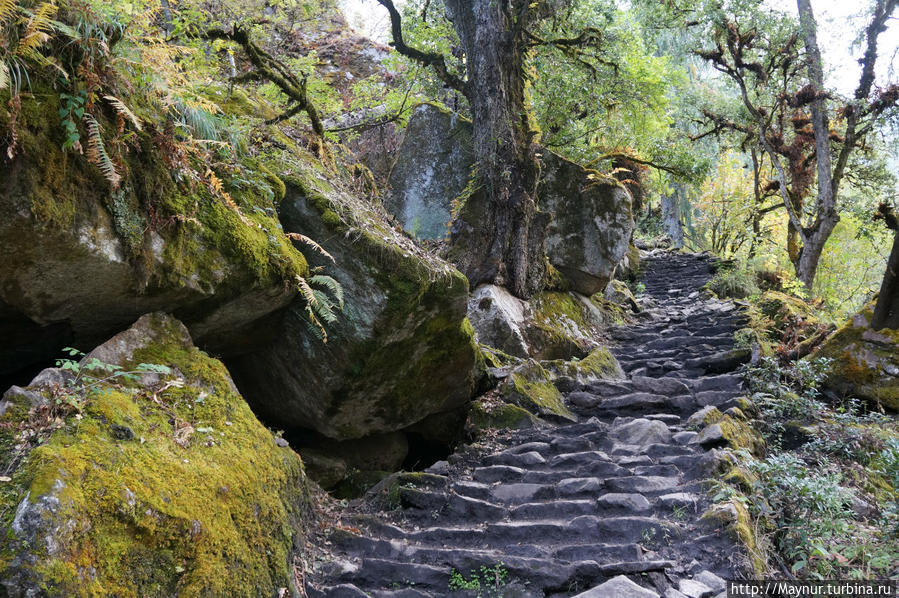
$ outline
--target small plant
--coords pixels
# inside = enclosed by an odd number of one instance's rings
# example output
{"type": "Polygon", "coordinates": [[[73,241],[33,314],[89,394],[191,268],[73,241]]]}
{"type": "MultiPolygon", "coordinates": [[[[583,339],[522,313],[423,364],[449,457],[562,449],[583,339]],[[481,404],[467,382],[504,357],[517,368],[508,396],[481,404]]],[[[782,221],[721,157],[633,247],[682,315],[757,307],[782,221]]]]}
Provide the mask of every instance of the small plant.
{"type": "Polygon", "coordinates": [[[81,92],[80,94],[76,95],[61,93],[60,98],[62,105],[58,111],[63,128],[66,134],[66,139],[62,146],[64,150],[73,149],[80,152],[81,147],[77,124],[84,116],[85,105],[87,98],[85,93],[81,92]]]}
{"type": "Polygon", "coordinates": [[[500,596],[502,589],[508,584],[509,576],[504,564],[500,562],[494,566],[481,566],[479,570],[472,570],[468,579],[454,568],[450,573],[449,590],[462,590],[476,592],[476,598],[492,598],[500,596]]]}
{"type": "Polygon", "coordinates": [[[673,505],[672,510],[672,515],[675,520],[681,522],[686,521],[688,517],[687,506],[685,505],[673,505]]]}
{"type": "Polygon", "coordinates": [[[721,268],[707,284],[707,288],[713,292],[720,298],[725,298],[744,299],[754,295],[758,294],[759,290],[753,274],[745,268],[737,267],[721,268]]]}
{"type": "Polygon", "coordinates": [[[100,390],[101,386],[116,381],[123,381],[139,382],[144,374],[155,374],[168,375],[172,373],[171,368],[163,365],[143,363],[138,364],[133,370],[124,370],[122,366],[106,363],[95,357],[84,359],[85,354],[78,349],[67,347],[63,350],[68,353],[70,357],[56,360],[56,366],[64,370],[72,373],[72,377],[61,390],[55,400],[56,406],[79,413],[83,410],[85,400],[100,390]],[[72,359],[72,357],[82,358],[80,360],[72,359]]]}

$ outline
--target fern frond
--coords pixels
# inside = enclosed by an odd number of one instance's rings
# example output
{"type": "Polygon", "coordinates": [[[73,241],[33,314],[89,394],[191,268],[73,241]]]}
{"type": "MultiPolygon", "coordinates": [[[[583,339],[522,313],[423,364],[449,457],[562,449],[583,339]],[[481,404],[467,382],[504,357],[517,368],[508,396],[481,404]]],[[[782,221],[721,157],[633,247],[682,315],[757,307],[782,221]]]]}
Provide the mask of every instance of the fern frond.
{"type": "Polygon", "coordinates": [[[313,275],[309,280],[311,284],[328,289],[336,300],[338,305],[342,309],[344,305],[344,294],[342,285],[338,281],[331,277],[326,275],[313,275]]]}
{"type": "Polygon", "coordinates": [[[242,222],[248,226],[256,227],[259,226],[242,213],[239,207],[224,187],[224,185],[211,168],[207,167],[205,175],[214,194],[222,198],[227,206],[239,216],[242,222]]]}
{"type": "Polygon", "coordinates": [[[318,304],[318,299],[315,295],[314,291],[306,279],[298,276],[296,279],[297,281],[299,290],[308,304],[314,306],[318,304]]]}
{"type": "Polygon", "coordinates": [[[305,308],[309,318],[307,323],[307,328],[320,340],[325,344],[327,341],[327,332],[317,316],[319,309],[321,299],[304,278],[297,276],[298,289],[303,296],[306,302],[305,308]]]}
{"type": "Polygon", "coordinates": [[[0,0],[0,27],[4,26],[15,17],[17,0],[0,0]]]}
{"type": "Polygon", "coordinates": [[[9,69],[5,62],[0,62],[0,91],[4,91],[10,85],[9,69]]]}
{"type": "Polygon", "coordinates": [[[334,257],[316,242],[307,236],[299,233],[288,232],[284,234],[290,239],[302,242],[311,247],[311,248],[332,261],[332,263],[336,263],[334,257]]]}
{"type": "Polygon", "coordinates": [[[25,30],[20,40],[15,53],[21,56],[33,58],[40,47],[50,39],[49,33],[53,25],[53,19],[58,9],[54,1],[49,1],[41,4],[28,20],[26,26],[25,30]]]}
{"type": "Polygon", "coordinates": [[[130,121],[133,126],[137,131],[141,131],[142,129],[141,123],[134,113],[120,100],[114,96],[110,95],[104,95],[104,97],[116,111],[120,115],[130,121]]]}
{"type": "Polygon", "coordinates": [[[106,151],[101,134],[99,124],[91,114],[85,113],[83,118],[88,132],[87,147],[87,156],[88,160],[98,166],[100,171],[110,184],[113,190],[118,188],[121,180],[120,176],[116,170],[115,166],[106,151]]]}

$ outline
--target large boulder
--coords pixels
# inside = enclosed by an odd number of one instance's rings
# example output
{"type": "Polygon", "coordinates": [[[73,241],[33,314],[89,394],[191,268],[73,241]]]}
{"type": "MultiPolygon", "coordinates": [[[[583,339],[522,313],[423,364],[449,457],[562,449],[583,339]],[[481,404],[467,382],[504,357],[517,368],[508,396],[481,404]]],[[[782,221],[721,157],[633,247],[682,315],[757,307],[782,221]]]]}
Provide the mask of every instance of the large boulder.
{"type": "MultiPolygon", "coordinates": [[[[397,163],[390,180],[393,189],[386,203],[388,210],[397,217],[406,231],[424,238],[441,238],[445,236],[445,225],[454,213],[450,258],[472,280],[478,279],[476,271],[479,264],[468,263],[467,258],[485,253],[476,249],[488,241],[478,227],[485,221],[487,194],[470,179],[475,162],[471,147],[471,123],[430,103],[418,107],[410,120],[397,163]]],[[[571,289],[587,295],[602,291],[627,253],[634,226],[629,192],[617,182],[580,166],[544,148],[540,181],[537,191],[539,211],[553,215],[546,241],[546,251],[551,264],[568,279],[571,289]]]]}
{"type": "MultiPolygon", "coordinates": [[[[205,169],[219,169],[219,164],[181,164],[181,172],[169,164],[170,157],[160,146],[149,114],[141,131],[129,130],[136,151],[122,152],[121,181],[114,191],[96,168],[78,153],[62,151],[58,138],[60,98],[48,90],[34,97],[21,96],[23,117],[17,122],[18,150],[13,160],[0,163],[0,286],[0,377],[55,358],[64,345],[91,347],[133,322],[139,315],[161,309],[175,313],[187,324],[197,342],[218,352],[226,352],[233,333],[291,302],[296,295],[295,277],[308,275],[307,261],[280,229],[275,207],[283,192],[283,182],[250,158],[218,170],[218,191],[205,169]],[[232,168],[237,174],[235,183],[224,173],[232,168]]],[[[0,131],[6,130],[6,111],[0,110],[0,131]]],[[[104,122],[100,124],[105,136],[115,124],[104,122]]]]}
{"type": "Polygon", "coordinates": [[[453,267],[416,246],[409,238],[396,232],[373,206],[342,190],[308,164],[296,176],[289,178],[287,196],[281,204],[280,215],[286,230],[299,232],[318,240],[335,262],[321,255],[309,257],[312,267],[323,266],[343,288],[344,307],[337,321],[327,326],[327,342],[323,342],[311,332],[305,299],[295,302],[274,325],[279,337],[264,349],[230,360],[228,365],[242,391],[262,418],[283,429],[311,429],[332,439],[345,440],[404,429],[434,414],[464,409],[474,392],[482,361],[466,316],[468,290],[467,279],[453,267]]]}
{"type": "Polygon", "coordinates": [[[541,184],[538,188],[538,199],[540,209],[553,215],[546,237],[546,252],[551,264],[566,277],[573,290],[588,296],[603,291],[614,275],[616,267],[627,254],[634,227],[630,193],[619,184],[601,180],[599,173],[591,173],[582,167],[551,152],[544,152],[541,184]]]}
{"type": "Polygon", "coordinates": [[[624,308],[598,294],[588,298],[576,292],[544,291],[525,301],[513,296],[505,288],[494,285],[480,285],[472,294],[468,304],[468,315],[480,343],[514,357],[548,360],[564,360],[584,357],[592,350],[602,346],[601,332],[613,324],[624,322],[624,308]]]}
{"type": "Polygon", "coordinates": [[[407,127],[405,136],[389,178],[389,189],[385,199],[385,208],[396,217],[404,229],[414,236],[423,239],[440,239],[447,236],[452,215],[452,200],[461,194],[469,181],[474,163],[471,123],[458,115],[433,104],[421,104],[414,110],[407,127]]]}
{"type": "Polygon", "coordinates": [[[870,324],[873,313],[873,302],[850,319],[822,344],[811,356],[831,359],[829,372],[825,382],[826,386],[846,396],[852,396],[874,402],[894,411],[899,411],[899,331],[889,329],[873,330],[870,324]]]}
{"type": "Polygon", "coordinates": [[[7,596],[298,596],[293,565],[303,547],[303,536],[314,495],[298,456],[258,421],[236,390],[223,364],[195,348],[184,325],[167,315],[152,314],[140,318],[128,331],[116,336],[76,364],[43,373],[29,387],[8,393],[0,420],[0,464],[7,476],[0,489],[0,579],[7,596]],[[122,367],[112,379],[110,366],[122,367]]]}

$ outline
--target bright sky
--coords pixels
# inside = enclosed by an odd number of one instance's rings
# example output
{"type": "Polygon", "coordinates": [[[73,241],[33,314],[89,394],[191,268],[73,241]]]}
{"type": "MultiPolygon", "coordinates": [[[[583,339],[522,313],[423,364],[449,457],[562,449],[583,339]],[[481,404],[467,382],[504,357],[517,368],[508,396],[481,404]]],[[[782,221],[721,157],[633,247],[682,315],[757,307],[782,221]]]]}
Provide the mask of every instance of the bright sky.
{"type": "MultiPolygon", "coordinates": [[[[374,0],[339,0],[340,5],[350,24],[355,30],[369,38],[385,43],[389,41],[389,17],[387,11],[374,0]]],[[[395,0],[395,5],[400,7],[404,4],[404,0],[395,0]]]]}
{"type": "MultiPolygon", "coordinates": [[[[812,4],[819,30],[818,35],[819,43],[828,71],[827,75],[829,83],[835,86],[839,92],[849,96],[858,84],[860,73],[860,66],[857,61],[863,54],[863,44],[854,45],[856,37],[866,24],[868,17],[865,11],[870,3],[866,1],[860,2],[852,2],[841,0],[814,0],[812,4]]],[[[899,50],[899,27],[895,18],[888,22],[888,29],[879,36],[878,45],[878,59],[876,67],[876,83],[883,86],[890,74],[895,74],[897,54],[899,50]]],[[[795,0],[765,0],[769,5],[794,15],[798,14],[795,0]]]]}
{"type": "MultiPolygon", "coordinates": [[[[862,54],[862,47],[852,47],[855,37],[866,21],[866,15],[860,12],[869,2],[851,2],[844,0],[814,0],[812,4],[819,27],[819,44],[829,69],[828,76],[830,83],[846,96],[853,92],[858,82],[860,67],[856,61],[862,54]]],[[[351,25],[362,34],[385,43],[389,40],[389,19],[386,10],[374,0],[340,0],[341,5],[351,25]]],[[[899,48],[899,26],[894,18],[890,23],[888,30],[880,35],[877,83],[883,84],[893,68],[899,70],[897,52],[899,48]]],[[[764,0],[771,6],[794,15],[797,11],[795,0],[764,0]]],[[[397,6],[402,6],[404,0],[395,0],[397,6]]]]}

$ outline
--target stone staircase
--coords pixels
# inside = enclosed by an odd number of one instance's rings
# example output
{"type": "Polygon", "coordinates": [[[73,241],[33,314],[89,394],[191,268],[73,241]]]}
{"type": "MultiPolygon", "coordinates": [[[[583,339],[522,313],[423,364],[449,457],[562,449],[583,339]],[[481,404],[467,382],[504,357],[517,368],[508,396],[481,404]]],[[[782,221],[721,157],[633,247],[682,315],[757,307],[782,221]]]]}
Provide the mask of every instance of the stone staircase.
{"type": "Polygon", "coordinates": [[[741,378],[735,372],[747,356],[733,348],[733,334],[746,321],[733,304],[707,298],[699,289],[711,277],[711,264],[706,256],[667,254],[646,260],[645,295],[650,299],[638,325],[612,330],[613,351],[627,374],[626,380],[596,382],[566,394],[567,403],[583,421],[538,429],[510,431],[459,452],[421,474],[401,474],[381,505],[362,504],[332,527],[329,539],[332,555],[325,567],[307,582],[307,594],[314,598],[477,596],[628,598],[703,598],[724,595],[724,579],[738,576],[744,561],[741,549],[727,532],[698,520],[708,505],[701,483],[714,459],[709,452],[721,439],[702,437],[687,424],[690,415],[709,405],[728,410],[741,393],[741,378]]]}

